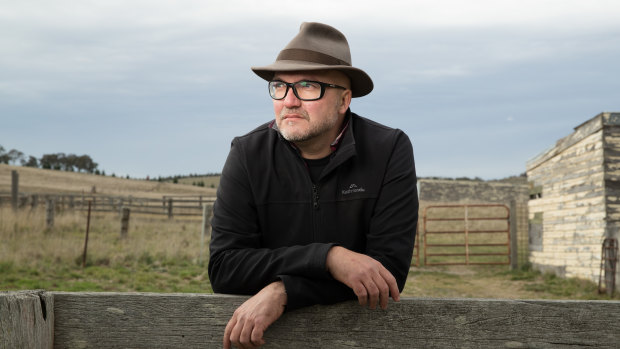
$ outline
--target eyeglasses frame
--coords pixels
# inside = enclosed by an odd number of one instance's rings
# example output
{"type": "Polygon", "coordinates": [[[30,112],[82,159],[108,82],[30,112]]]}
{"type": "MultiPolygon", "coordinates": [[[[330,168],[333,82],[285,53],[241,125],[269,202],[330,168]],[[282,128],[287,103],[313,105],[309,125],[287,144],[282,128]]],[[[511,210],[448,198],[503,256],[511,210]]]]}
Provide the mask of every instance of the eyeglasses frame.
{"type": "Polygon", "coordinates": [[[269,94],[273,100],[281,100],[285,99],[288,93],[289,89],[291,89],[297,98],[302,101],[315,101],[321,99],[325,93],[326,87],[337,88],[345,90],[348,88],[341,86],[333,84],[310,80],[301,80],[296,82],[290,83],[285,82],[280,80],[273,80],[268,82],[268,88],[270,92],[269,94]],[[301,82],[307,82],[316,83],[320,85],[321,89],[319,97],[312,99],[304,99],[299,96],[295,87],[293,86],[301,82]],[[270,86],[272,82],[277,82],[285,84],[287,88],[283,97],[281,98],[276,98],[271,95],[271,91],[270,86]]]}

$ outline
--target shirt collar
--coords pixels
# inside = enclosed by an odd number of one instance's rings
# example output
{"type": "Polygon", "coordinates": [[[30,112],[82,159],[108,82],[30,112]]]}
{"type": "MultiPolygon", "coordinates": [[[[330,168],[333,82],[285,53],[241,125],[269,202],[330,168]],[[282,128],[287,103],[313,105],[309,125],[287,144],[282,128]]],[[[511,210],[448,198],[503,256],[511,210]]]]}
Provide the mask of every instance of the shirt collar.
{"type": "Polygon", "coordinates": [[[337,150],[339,145],[340,145],[340,142],[345,134],[346,130],[348,129],[351,117],[350,116],[350,109],[348,109],[345,115],[345,117],[341,131],[334,141],[330,144],[330,147],[332,151],[333,152],[337,150]]]}

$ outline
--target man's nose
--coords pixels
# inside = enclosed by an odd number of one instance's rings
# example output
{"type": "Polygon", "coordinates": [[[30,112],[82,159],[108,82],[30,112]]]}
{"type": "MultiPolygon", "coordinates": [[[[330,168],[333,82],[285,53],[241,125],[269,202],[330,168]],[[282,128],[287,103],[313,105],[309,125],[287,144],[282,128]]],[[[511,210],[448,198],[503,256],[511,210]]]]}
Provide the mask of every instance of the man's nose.
{"type": "Polygon", "coordinates": [[[301,104],[301,100],[297,98],[297,97],[294,92],[292,87],[289,87],[289,90],[284,99],[284,105],[288,108],[295,107],[299,107],[301,104]]]}

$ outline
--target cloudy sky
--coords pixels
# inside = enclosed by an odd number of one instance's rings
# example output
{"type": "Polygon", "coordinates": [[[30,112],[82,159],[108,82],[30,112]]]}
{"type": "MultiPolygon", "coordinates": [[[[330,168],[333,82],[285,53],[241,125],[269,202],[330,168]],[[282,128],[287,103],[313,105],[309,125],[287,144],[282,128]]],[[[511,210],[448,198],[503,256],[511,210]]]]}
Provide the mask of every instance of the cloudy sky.
{"type": "Polygon", "coordinates": [[[133,177],[220,172],[233,137],[247,132],[274,116],[265,82],[252,73],[249,66],[269,64],[297,32],[301,21],[318,21],[334,25],[348,37],[354,65],[365,70],[375,81],[375,91],[351,103],[353,112],[405,131],[413,141],[418,176],[500,178],[525,172],[525,162],[573,131],[574,127],[603,111],[620,111],[620,1],[528,0],[341,1],[331,0],[306,1],[116,0],[3,0],[0,9],[0,145],[38,157],[43,154],[59,152],[90,155],[106,173],[133,177]]]}

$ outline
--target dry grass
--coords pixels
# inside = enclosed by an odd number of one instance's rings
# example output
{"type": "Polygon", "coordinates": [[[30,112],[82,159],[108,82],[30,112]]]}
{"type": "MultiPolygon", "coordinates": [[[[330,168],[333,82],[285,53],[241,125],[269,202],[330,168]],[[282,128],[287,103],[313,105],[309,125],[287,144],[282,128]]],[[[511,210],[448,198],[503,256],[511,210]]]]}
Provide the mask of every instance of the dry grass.
{"type": "Polygon", "coordinates": [[[152,181],[119,178],[82,173],[59,171],[0,164],[0,192],[9,193],[11,189],[11,171],[16,170],[19,175],[19,193],[91,193],[94,187],[97,194],[141,197],[158,198],[164,195],[194,195],[215,196],[215,189],[199,187],[185,184],[177,184],[152,181]]]}
{"type": "Polygon", "coordinates": [[[182,184],[195,185],[193,184],[198,183],[202,182],[204,185],[204,187],[211,188],[216,188],[219,186],[220,176],[198,176],[196,177],[186,177],[178,179],[178,183],[182,184]]]}
{"type": "MultiPolygon", "coordinates": [[[[201,292],[210,291],[205,265],[199,265],[201,230],[201,220],[178,221],[158,218],[131,217],[128,238],[120,238],[120,218],[115,214],[95,215],[91,216],[87,255],[87,268],[82,268],[87,218],[85,212],[69,212],[56,216],[53,229],[46,229],[44,212],[24,210],[16,214],[9,208],[0,208],[0,289],[44,288],[48,290],[61,290],[152,291],[160,292],[173,291],[201,292]]],[[[206,260],[208,255],[205,242],[202,258],[206,260]]]]}
{"type": "MultiPolygon", "coordinates": [[[[93,214],[90,226],[86,268],[81,268],[87,219],[85,212],[69,211],[56,213],[54,228],[46,229],[44,209],[41,204],[37,210],[23,209],[16,213],[7,206],[0,206],[0,290],[33,289],[40,288],[50,290],[77,291],[85,290],[96,291],[210,292],[210,287],[205,266],[199,263],[200,247],[201,219],[181,220],[131,214],[128,239],[120,239],[120,219],[117,214],[93,214]]],[[[89,174],[0,165],[0,194],[11,192],[11,171],[16,170],[19,174],[19,193],[90,193],[94,187],[98,195],[128,196],[151,198],[160,198],[165,195],[173,196],[190,195],[215,196],[215,189],[178,184],[100,176],[89,174]]],[[[202,258],[207,259],[206,246],[202,258]]]]}
{"type": "MultiPolygon", "coordinates": [[[[164,258],[196,259],[199,254],[199,239],[201,231],[201,220],[187,220],[182,222],[161,218],[131,217],[128,238],[120,239],[120,219],[117,214],[93,214],[91,217],[88,246],[88,255],[95,260],[107,260],[107,264],[121,264],[131,255],[138,256],[149,253],[164,258]]],[[[0,208],[0,236],[2,243],[0,247],[0,255],[4,261],[9,261],[23,265],[42,259],[59,262],[73,262],[74,257],[81,256],[84,244],[87,221],[86,213],[78,211],[64,213],[55,217],[53,229],[45,228],[45,216],[43,210],[22,210],[16,214],[9,208],[0,208]]]]}

